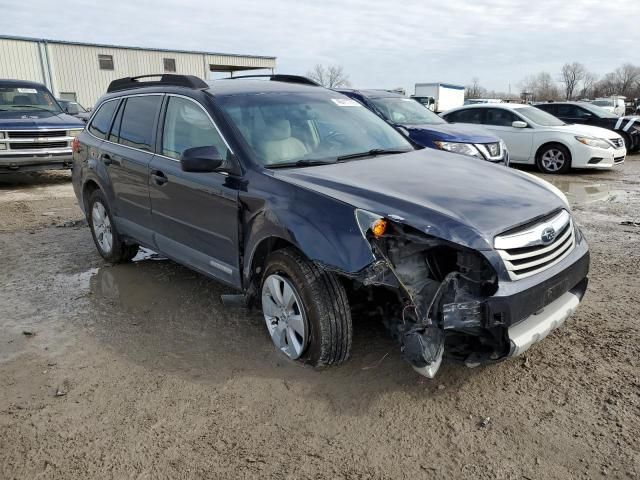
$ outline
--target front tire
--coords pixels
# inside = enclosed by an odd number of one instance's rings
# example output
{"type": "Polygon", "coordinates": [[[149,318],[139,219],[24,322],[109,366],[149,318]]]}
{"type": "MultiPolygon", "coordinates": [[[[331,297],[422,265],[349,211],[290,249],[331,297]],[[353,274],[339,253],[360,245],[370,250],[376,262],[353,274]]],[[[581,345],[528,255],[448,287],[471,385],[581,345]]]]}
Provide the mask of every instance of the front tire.
{"type": "Polygon", "coordinates": [[[567,172],[571,165],[571,156],[569,150],[561,144],[551,144],[543,147],[538,151],[536,158],[536,164],[538,168],[542,173],[553,174],[559,174],[567,172]]]}
{"type": "Polygon", "coordinates": [[[351,314],[345,289],[334,274],[323,270],[307,260],[296,250],[291,247],[273,252],[267,259],[265,269],[262,279],[262,308],[268,331],[275,346],[289,358],[318,367],[340,364],[349,358],[352,341],[352,327],[351,314]]]}
{"type": "Polygon", "coordinates": [[[103,193],[99,190],[95,190],[91,195],[89,199],[88,206],[87,218],[97,250],[104,259],[111,263],[122,263],[130,261],[137,253],[139,248],[138,245],[132,245],[125,243],[115,227],[108,203],[103,193]]]}

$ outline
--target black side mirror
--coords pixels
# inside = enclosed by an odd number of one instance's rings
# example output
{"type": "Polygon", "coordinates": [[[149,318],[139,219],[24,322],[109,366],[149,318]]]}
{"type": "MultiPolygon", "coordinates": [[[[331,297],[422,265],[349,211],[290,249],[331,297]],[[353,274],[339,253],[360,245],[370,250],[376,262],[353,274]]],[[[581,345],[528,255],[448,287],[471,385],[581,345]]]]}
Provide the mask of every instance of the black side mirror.
{"type": "Polygon", "coordinates": [[[204,146],[200,147],[195,147],[187,149],[184,151],[180,159],[182,171],[191,172],[202,173],[213,172],[220,168],[224,162],[223,159],[215,146],[204,146]]]}
{"type": "Polygon", "coordinates": [[[65,108],[65,112],[68,114],[72,115],[76,115],[79,113],[79,109],[76,105],[70,104],[65,108]]]}

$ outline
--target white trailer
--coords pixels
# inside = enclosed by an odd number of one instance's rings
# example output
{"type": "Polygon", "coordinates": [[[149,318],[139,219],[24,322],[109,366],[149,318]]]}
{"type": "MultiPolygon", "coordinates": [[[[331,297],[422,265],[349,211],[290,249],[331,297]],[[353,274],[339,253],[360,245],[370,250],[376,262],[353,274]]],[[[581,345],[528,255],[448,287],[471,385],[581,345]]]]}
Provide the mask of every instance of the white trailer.
{"type": "Polygon", "coordinates": [[[436,82],[438,83],[415,83],[415,93],[413,97],[417,99],[426,106],[435,112],[439,113],[462,106],[464,103],[465,87],[463,86],[446,83],[436,82]],[[419,99],[427,99],[432,97],[433,101],[425,101],[419,99]]]}

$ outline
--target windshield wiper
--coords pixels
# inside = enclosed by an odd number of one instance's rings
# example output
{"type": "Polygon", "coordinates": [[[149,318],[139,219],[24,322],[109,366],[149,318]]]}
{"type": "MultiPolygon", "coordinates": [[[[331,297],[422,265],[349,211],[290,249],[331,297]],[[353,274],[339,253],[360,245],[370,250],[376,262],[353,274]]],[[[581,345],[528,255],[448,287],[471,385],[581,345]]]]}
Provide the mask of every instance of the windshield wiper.
{"type": "Polygon", "coordinates": [[[334,159],[330,160],[304,159],[302,159],[294,162],[289,162],[266,165],[264,166],[271,169],[278,168],[297,167],[301,167],[332,164],[338,162],[334,159]]]}
{"type": "Polygon", "coordinates": [[[412,150],[385,149],[372,149],[368,151],[350,154],[337,157],[338,161],[375,156],[384,155],[399,154],[408,152],[412,150]]]}

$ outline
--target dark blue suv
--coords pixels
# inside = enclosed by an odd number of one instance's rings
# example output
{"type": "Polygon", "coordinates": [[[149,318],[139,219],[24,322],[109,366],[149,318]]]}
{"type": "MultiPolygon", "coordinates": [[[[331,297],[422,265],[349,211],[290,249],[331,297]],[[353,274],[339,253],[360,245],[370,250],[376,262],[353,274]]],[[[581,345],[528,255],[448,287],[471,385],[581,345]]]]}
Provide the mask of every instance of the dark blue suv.
{"type": "Polygon", "coordinates": [[[352,338],[352,312],[377,312],[400,343],[403,355],[420,374],[433,377],[444,355],[473,365],[518,355],[564,321],[576,309],[586,289],[589,264],[588,247],[561,192],[534,176],[463,156],[430,149],[416,150],[404,136],[356,101],[300,77],[276,75],[260,79],[230,79],[205,82],[195,77],[164,74],[158,81],[140,77],[114,80],[74,145],[73,187],[86,216],[98,251],[109,263],[130,261],[142,245],[238,290],[238,296],[225,299],[261,306],[267,331],[277,349],[289,358],[317,366],[337,364],[349,358],[352,338]]]}
{"type": "Polygon", "coordinates": [[[36,170],[70,168],[72,160],[71,141],[84,127],[84,122],[66,113],[45,86],[38,83],[21,80],[0,80],[0,173],[34,171],[36,170]]]}
{"type": "Polygon", "coordinates": [[[358,101],[396,128],[418,145],[470,156],[496,163],[508,165],[509,161],[508,153],[505,143],[486,129],[474,126],[450,124],[415,100],[398,94],[382,90],[363,90],[339,89],[338,91],[358,101]]]}

